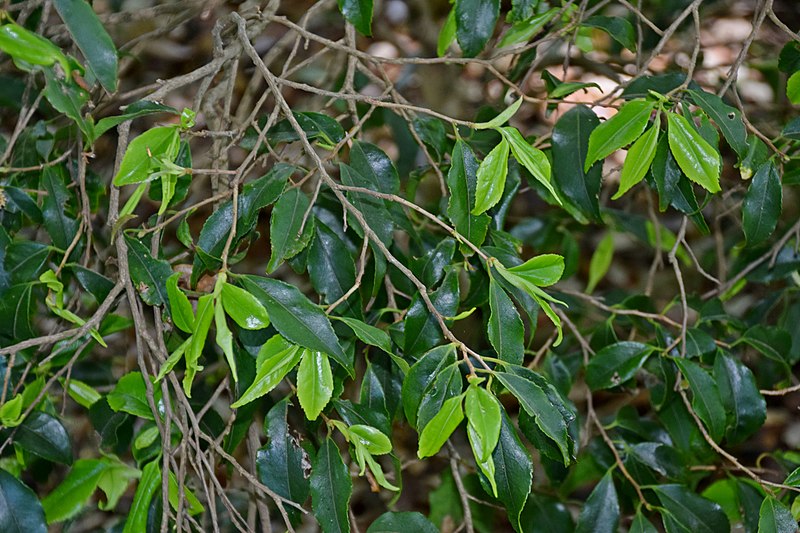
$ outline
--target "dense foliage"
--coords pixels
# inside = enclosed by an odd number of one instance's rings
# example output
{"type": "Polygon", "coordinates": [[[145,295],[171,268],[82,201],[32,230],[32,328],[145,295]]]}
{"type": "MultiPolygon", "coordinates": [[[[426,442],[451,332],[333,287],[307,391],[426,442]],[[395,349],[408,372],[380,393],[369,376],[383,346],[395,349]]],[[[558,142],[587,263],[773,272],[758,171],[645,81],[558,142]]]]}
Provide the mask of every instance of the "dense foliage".
{"type": "Polygon", "coordinates": [[[319,526],[322,531],[657,531],[796,531],[800,510],[797,365],[800,360],[800,229],[796,188],[800,178],[800,40],[797,7],[769,0],[745,9],[710,0],[608,1],[522,0],[254,2],[165,1],[146,8],[128,1],[30,0],[6,4],[1,23],[0,256],[0,531],[272,531],[319,526]]]}

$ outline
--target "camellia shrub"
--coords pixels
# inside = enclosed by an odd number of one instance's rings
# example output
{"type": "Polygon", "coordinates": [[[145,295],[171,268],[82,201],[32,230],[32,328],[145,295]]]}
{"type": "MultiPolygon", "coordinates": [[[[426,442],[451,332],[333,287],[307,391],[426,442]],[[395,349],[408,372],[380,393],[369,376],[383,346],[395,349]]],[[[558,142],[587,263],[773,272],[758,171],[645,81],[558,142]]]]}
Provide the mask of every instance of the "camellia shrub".
{"type": "Polygon", "coordinates": [[[4,4],[0,29],[0,501],[0,531],[368,531],[669,532],[798,531],[800,481],[797,365],[800,360],[800,225],[796,186],[800,181],[800,17],[794,2],[512,0],[263,2],[26,0],[4,4]]]}

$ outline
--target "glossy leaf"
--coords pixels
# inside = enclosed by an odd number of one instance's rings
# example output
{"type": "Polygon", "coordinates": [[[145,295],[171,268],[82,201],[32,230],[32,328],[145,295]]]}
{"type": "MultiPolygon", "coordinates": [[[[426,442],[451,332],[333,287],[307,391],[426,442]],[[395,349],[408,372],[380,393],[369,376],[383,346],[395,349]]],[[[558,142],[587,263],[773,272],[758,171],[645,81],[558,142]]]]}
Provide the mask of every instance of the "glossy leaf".
{"type": "Polygon", "coordinates": [[[655,157],[658,140],[660,133],[660,115],[658,115],[652,126],[633,144],[627,154],[620,176],[620,184],[618,192],[611,199],[617,199],[644,178],[652,163],[655,157]]]}
{"type": "Polygon", "coordinates": [[[151,171],[158,165],[157,158],[164,158],[171,161],[177,156],[179,147],[179,136],[178,129],[174,126],[163,126],[150,129],[135,138],[128,146],[113,183],[117,187],[125,185],[140,183],[152,178],[151,171]]]}
{"type": "Polygon", "coordinates": [[[677,163],[686,176],[712,193],[721,191],[719,182],[721,163],[721,158],[716,149],[710,146],[684,116],[674,113],[667,113],[668,123],[668,138],[670,149],[677,163]]]}
{"type": "Polygon", "coordinates": [[[233,349],[233,336],[227,324],[223,307],[218,300],[214,306],[214,321],[216,332],[215,340],[217,345],[221,348],[226,359],[235,383],[238,382],[238,375],[235,355],[233,349]]]}
{"type": "Polygon", "coordinates": [[[428,520],[425,516],[418,512],[386,512],[377,518],[367,529],[366,533],[391,533],[405,531],[413,531],[419,533],[438,533],[436,526],[428,520]]]}
{"type": "Polygon", "coordinates": [[[69,177],[63,166],[45,168],[42,172],[40,181],[41,187],[47,194],[44,198],[42,210],[44,225],[55,246],[63,250],[67,250],[77,234],[79,222],[69,215],[69,206],[72,202],[72,196],[66,186],[69,181],[69,177]]]}
{"type": "Polygon", "coordinates": [[[279,335],[276,335],[263,345],[259,352],[258,356],[256,376],[248,389],[243,392],[236,402],[231,404],[231,408],[239,408],[268,393],[277,386],[284,377],[299,363],[304,352],[303,349],[288,342],[279,335]]]}
{"type": "Polygon", "coordinates": [[[70,438],[65,427],[59,419],[52,415],[41,411],[33,411],[16,429],[13,438],[14,442],[24,449],[44,459],[69,465],[73,463],[73,452],[70,438]]]}
{"type": "MultiPolygon", "coordinates": [[[[308,251],[308,272],[315,290],[322,295],[327,303],[332,303],[340,299],[356,284],[356,270],[355,263],[341,238],[331,229],[323,223],[317,223],[314,236],[308,251]]],[[[339,313],[358,317],[362,316],[360,301],[360,296],[357,292],[352,294],[336,308],[339,313]]]]}
{"type": "Polygon", "coordinates": [[[788,507],[773,497],[768,497],[763,500],[760,510],[758,528],[759,533],[795,533],[798,529],[798,524],[788,507]]]}
{"type": "Polygon", "coordinates": [[[44,533],[48,531],[42,507],[34,492],[22,482],[4,470],[0,469],[0,530],[7,533],[44,533]]]}
{"type": "Polygon", "coordinates": [[[142,242],[125,234],[125,239],[128,249],[128,259],[130,275],[136,289],[143,301],[149,305],[156,306],[164,305],[169,299],[165,283],[172,274],[172,269],[166,261],[154,258],[142,242]]]}
{"type": "Polygon", "coordinates": [[[311,303],[296,287],[277,280],[255,276],[241,276],[241,285],[260,301],[266,309],[273,325],[288,340],[312,350],[320,351],[328,354],[342,366],[347,369],[351,369],[351,363],[347,358],[327,317],[319,308],[311,303]]]}
{"type": "Polygon", "coordinates": [[[47,39],[38,35],[15,23],[0,25],[0,49],[17,60],[33,65],[50,66],[59,61],[66,71],[70,70],[68,61],[60,49],[47,39]]]}
{"type": "Polygon", "coordinates": [[[723,438],[726,425],[726,414],[718,388],[710,374],[698,364],[691,360],[674,360],[688,381],[692,391],[692,405],[697,414],[704,423],[713,439],[718,442],[723,438]]]}
{"type": "Polygon", "coordinates": [[[496,446],[500,435],[501,425],[501,407],[496,397],[484,388],[476,385],[471,385],[467,390],[465,397],[464,410],[469,424],[474,430],[481,442],[482,455],[478,459],[485,461],[490,457],[496,446]]]}
{"type": "Polygon", "coordinates": [[[291,188],[284,193],[275,204],[270,221],[270,233],[271,255],[267,267],[267,273],[273,272],[281,263],[285,259],[289,259],[304,249],[308,244],[313,234],[313,219],[310,215],[310,202],[307,196],[298,188],[291,188]]]}
{"type": "Polygon", "coordinates": [[[148,100],[141,100],[125,106],[124,110],[122,114],[103,118],[96,123],[94,129],[95,139],[99,138],[103,133],[120,124],[138,117],[159,113],[169,113],[177,116],[178,111],[172,107],[148,100]]]}
{"type": "Polygon", "coordinates": [[[616,387],[632,378],[643,365],[650,354],[654,351],[653,347],[641,343],[629,341],[624,341],[607,346],[600,350],[590,359],[586,369],[586,382],[592,390],[596,390],[616,387]]]}
{"type": "Polygon", "coordinates": [[[158,489],[160,489],[162,481],[160,460],[153,460],[145,465],[142,470],[142,474],[137,487],[129,513],[124,526],[123,533],[134,533],[146,530],[147,526],[148,513],[150,504],[158,489]]]}
{"type": "Polygon", "coordinates": [[[552,285],[560,279],[564,271],[564,258],[556,254],[542,254],[532,258],[519,265],[508,268],[506,270],[534,285],[540,287],[544,287],[552,285]]]}
{"type": "Polygon", "coordinates": [[[452,364],[437,374],[431,387],[426,390],[420,403],[416,419],[417,423],[418,429],[424,429],[427,424],[438,414],[447,400],[462,394],[463,390],[462,376],[457,364],[452,364]]]}
{"type": "MultiPolygon", "coordinates": [[[[459,139],[454,146],[451,161],[451,166],[447,178],[447,182],[450,192],[447,213],[448,217],[457,231],[475,245],[480,246],[484,241],[491,219],[487,214],[473,215],[472,211],[475,206],[476,196],[478,163],[472,150],[467,143],[459,139]]],[[[462,253],[466,247],[462,247],[462,253]]]]}
{"type": "Polygon", "coordinates": [[[590,135],[587,155],[584,165],[584,171],[588,171],[591,166],[597,161],[603,159],[617,150],[634,142],[644,131],[649,121],[650,116],[655,106],[655,102],[637,99],[624,104],[615,115],[595,128],[590,135]]]}
{"type": "Polygon", "coordinates": [[[180,277],[180,273],[175,273],[168,278],[166,282],[166,289],[171,312],[172,320],[176,327],[187,333],[192,333],[194,326],[194,312],[186,294],[178,288],[178,281],[180,277]]]}
{"type": "Polygon", "coordinates": [[[426,353],[411,367],[404,380],[401,393],[403,408],[406,418],[413,427],[417,427],[417,416],[423,397],[442,370],[454,364],[456,360],[455,353],[455,347],[451,344],[435,347],[426,353]]]}
{"type": "Polygon", "coordinates": [[[214,316],[215,300],[213,294],[207,294],[202,296],[198,299],[197,312],[194,328],[185,352],[186,370],[183,381],[183,387],[187,397],[191,397],[191,390],[194,377],[196,373],[204,368],[199,365],[199,360],[202,354],[207,336],[214,316]]]}
{"type": "Polygon", "coordinates": [[[500,0],[456,0],[455,4],[456,22],[456,37],[465,57],[474,57],[481,52],[492,35],[499,15],[500,0]]]}
{"type": "Polygon", "coordinates": [[[477,180],[475,196],[475,205],[470,214],[479,215],[495,205],[500,201],[504,190],[508,168],[508,160],[510,149],[508,141],[504,138],[493,148],[481,163],[477,171],[477,180]]]}
{"type": "Polygon", "coordinates": [[[331,438],[327,438],[322,444],[313,463],[310,486],[314,515],[324,533],[350,532],[350,526],[348,514],[348,506],[352,491],[352,482],[347,468],[343,462],[337,446],[331,438]]]}
{"type": "Polygon", "coordinates": [[[542,13],[514,23],[510,29],[503,35],[497,45],[498,48],[502,48],[525,42],[526,42],[539,32],[544,26],[550,22],[559,11],[556,7],[542,13]]]}
{"type": "Polygon", "coordinates": [[[85,0],[55,0],[54,5],[74,40],[86,59],[89,67],[97,79],[110,94],[117,90],[117,72],[118,64],[116,47],[92,8],[85,0]]]}
{"type": "Polygon", "coordinates": [[[220,295],[225,311],[241,328],[249,330],[257,330],[265,328],[270,325],[270,320],[267,311],[257,298],[243,289],[229,283],[226,283],[222,286],[220,295]]]}
{"type": "Polygon", "coordinates": [[[509,514],[509,518],[516,531],[524,531],[524,525],[520,519],[531,489],[533,473],[533,463],[529,453],[520,440],[516,430],[507,414],[503,410],[502,415],[502,423],[498,442],[492,454],[492,458],[495,466],[495,480],[497,487],[498,498],[506,508],[509,514]]]}
{"type": "Polygon", "coordinates": [[[601,30],[608,34],[612,39],[616,40],[619,44],[632,52],[636,52],[637,48],[636,43],[636,31],[632,24],[626,19],[621,17],[596,16],[592,16],[581,22],[581,26],[593,27],[601,30]]]}
{"type": "Polygon", "coordinates": [[[747,132],[740,111],[736,108],[728,105],[717,95],[705,91],[691,89],[687,91],[696,105],[697,105],[713,120],[720,130],[728,143],[735,151],[741,159],[745,157],[748,151],[747,132]]]}
{"type": "Polygon", "coordinates": [[[745,237],[749,245],[758,245],[763,243],[774,231],[781,213],[782,205],[782,190],[781,179],[776,168],[772,162],[762,164],[754,175],[744,199],[742,210],[742,221],[745,237]]]}
{"type": "MultiPolygon", "coordinates": [[[[122,411],[144,419],[155,420],[147,399],[147,391],[143,376],[140,372],[131,372],[121,377],[117,382],[113,390],[108,394],[106,398],[110,407],[115,411],[122,411]]],[[[160,399],[161,393],[160,389],[155,388],[155,402],[157,406],[160,399]]]]}
{"type": "Polygon", "coordinates": [[[481,130],[484,129],[493,129],[498,128],[504,124],[514,116],[521,106],[523,102],[523,98],[520,97],[513,103],[489,121],[476,123],[472,125],[473,129],[481,130]]]}
{"type": "Polygon", "coordinates": [[[487,326],[487,334],[488,338],[501,360],[518,365],[522,364],[524,355],[524,326],[517,310],[512,300],[498,282],[490,277],[489,292],[490,315],[487,326]]]}
{"type": "Polygon", "coordinates": [[[445,401],[440,410],[424,427],[420,435],[419,442],[418,457],[422,459],[429,456],[435,455],[441,448],[450,436],[464,419],[464,412],[462,404],[463,400],[463,395],[459,395],[451,398],[445,401]]]}
{"type": "Polygon", "coordinates": [[[575,533],[613,533],[617,531],[620,519],[620,510],[618,498],[611,471],[609,471],[603,477],[590,494],[580,513],[575,533]]]}
{"type": "MultiPolygon", "coordinates": [[[[426,351],[442,341],[442,332],[439,324],[435,317],[430,313],[421,297],[417,296],[413,299],[405,318],[405,333],[404,354],[409,355],[416,355],[426,351]]],[[[457,312],[459,301],[459,286],[457,274],[453,270],[446,276],[439,288],[430,295],[430,300],[442,316],[454,316],[457,312]]]]}
{"type": "Polygon", "coordinates": [[[600,221],[600,215],[598,197],[602,176],[602,164],[598,163],[591,166],[588,170],[584,170],[584,161],[588,159],[587,152],[591,136],[600,123],[596,115],[587,106],[579,105],[566,112],[558,121],[553,129],[551,138],[553,163],[553,183],[559,194],[576,211],[583,221],[600,221]]]}
{"type": "Polygon", "coordinates": [[[373,0],[338,0],[338,5],[340,10],[348,22],[352,24],[362,35],[368,36],[372,35],[372,31],[371,27],[373,15],[373,0]]]}
{"type": "Polygon", "coordinates": [[[379,455],[390,453],[392,449],[392,444],[388,437],[378,429],[368,425],[358,424],[349,427],[348,430],[352,439],[358,440],[359,444],[365,448],[370,454],[379,455]]]}
{"type": "Polygon", "coordinates": [[[718,387],[725,410],[729,416],[729,425],[725,435],[727,439],[732,445],[741,442],[761,428],[766,419],[766,401],[760,393],[753,373],[741,361],[726,354],[718,354],[715,360],[713,372],[713,378],[718,387]]]}
{"type": "Polygon", "coordinates": [[[574,531],[574,521],[571,514],[565,505],[556,498],[549,496],[533,492],[529,495],[520,519],[523,533],[557,532],[555,531],[574,531]]]}
{"type": "Polygon", "coordinates": [[[517,129],[512,127],[505,127],[499,129],[503,137],[509,144],[511,152],[519,163],[530,172],[532,176],[548,190],[556,201],[560,203],[558,196],[551,184],[551,169],[550,162],[542,151],[534,147],[525,140],[517,129]]]}
{"type": "Polygon", "coordinates": [[[791,103],[796,105],[800,104],[800,71],[794,73],[788,78],[786,88],[786,94],[788,98],[791,103]]]}
{"type": "Polygon", "coordinates": [[[329,360],[326,354],[318,351],[304,350],[299,366],[297,376],[297,392],[299,402],[309,420],[315,420],[329,402],[333,392],[333,378],[329,360]]]}
{"type": "Polygon", "coordinates": [[[667,531],[693,531],[701,533],[713,533],[730,530],[730,524],[725,514],[719,505],[697,495],[680,485],[672,484],[664,484],[652,486],[663,506],[662,517],[667,531]]]}

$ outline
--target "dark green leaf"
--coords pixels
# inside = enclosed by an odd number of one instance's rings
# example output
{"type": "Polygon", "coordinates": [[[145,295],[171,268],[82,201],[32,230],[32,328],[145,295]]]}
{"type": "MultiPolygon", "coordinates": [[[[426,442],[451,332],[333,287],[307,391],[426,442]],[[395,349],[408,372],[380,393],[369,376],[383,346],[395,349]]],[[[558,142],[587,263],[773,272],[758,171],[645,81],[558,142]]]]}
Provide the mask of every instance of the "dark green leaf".
{"type": "Polygon", "coordinates": [[[559,193],[585,220],[600,221],[600,215],[598,199],[602,175],[602,163],[597,163],[585,172],[584,167],[590,136],[599,123],[597,116],[586,106],[578,105],[564,114],[553,128],[552,136],[553,178],[554,184],[559,193]]]}
{"type": "Polygon", "coordinates": [[[55,0],[54,5],[74,40],[86,59],[89,67],[97,79],[110,94],[117,90],[117,51],[113,42],[92,8],[85,0],[55,0]]]}
{"type": "Polygon", "coordinates": [[[560,501],[554,497],[536,493],[531,493],[528,497],[525,507],[520,518],[523,533],[540,533],[569,532],[574,530],[574,521],[567,507],[560,501]]]}
{"type": "Polygon", "coordinates": [[[455,347],[451,344],[435,347],[423,355],[410,369],[404,380],[401,393],[404,412],[408,421],[413,427],[417,427],[417,417],[422,399],[436,377],[440,374],[442,370],[454,364],[456,360],[455,355],[455,347]]]}
{"type": "Polygon", "coordinates": [[[72,465],[73,457],[72,447],[69,436],[64,426],[58,418],[41,411],[33,411],[16,429],[14,436],[14,442],[26,450],[47,460],[72,465]]]}
{"type": "Polygon", "coordinates": [[[68,174],[62,166],[49,166],[43,170],[41,180],[41,188],[47,192],[44,198],[42,211],[45,227],[55,246],[62,250],[66,250],[72,242],[78,230],[79,222],[69,216],[69,207],[72,197],[66,186],[70,179],[68,174]]]}
{"type": "MultiPolygon", "coordinates": [[[[355,264],[344,243],[336,233],[323,223],[317,222],[314,237],[308,251],[307,261],[309,276],[316,291],[323,296],[325,302],[332,303],[338,300],[343,296],[355,285],[356,279],[355,264]]],[[[355,292],[338,306],[339,313],[358,317],[362,316],[359,293],[355,292]]]]}
{"type": "Polygon", "coordinates": [[[41,504],[32,490],[5,470],[0,469],[0,530],[6,533],[47,533],[47,526],[41,504]]]}
{"type": "Polygon", "coordinates": [[[689,122],[684,116],[673,113],[667,113],[668,123],[668,138],[670,149],[680,168],[688,178],[702,186],[711,193],[715,193],[721,190],[719,183],[721,160],[719,152],[706,141],[689,122]]]}
{"type": "MultiPolygon", "coordinates": [[[[458,232],[478,247],[483,243],[491,219],[487,214],[473,215],[472,211],[475,206],[475,196],[476,192],[478,163],[469,145],[462,140],[458,140],[453,149],[450,169],[447,179],[447,183],[450,190],[450,195],[447,211],[448,217],[458,232]]],[[[466,250],[463,246],[462,252],[466,250]]]]}
{"type": "Polygon", "coordinates": [[[102,303],[106,298],[114,286],[114,282],[108,278],[92,270],[86,268],[78,264],[73,263],[68,265],[83,288],[95,298],[98,303],[102,303]]]}
{"type": "Polygon", "coordinates": [[[596,83],[570,82],[563,82],[546,70],[542,70],[542,79],[545,83],[549,98],[554,99],[563,98],[581,89],[584,89],[592,87],[602,90],[596,83]]]}
{"type": "Polygon", "coordinates": [[[741,442],[761,428],[766,419],[766,403],[764,398],[760,393],[752,372],[741,361],[725,354],[718,354],[715,360],[713,376],[718,387],[725,410],[729,415],[730,424],[726,433],[726,437],[731,444],[736,444],[741,442]]]}
{"type": "Polygon", "coordinates": [[[726,104],[718,95],[701,90],[689,90],[688,92],[691,96],[694,103],[703,109],[704,112],[711,117],[719,128],[728,143],[735,151],[741,159],[745,157],[748,151],[747,134],[746,129],[739,110],[726,104]]]}
{"type": "Polygon", "coordinates": [[[44,265],[49,256],[50,251],[48,246],[38,242],[21,240],[23,241],[13,241],[7,247],[5,261],[6,272],[12,285],[36,281],[41,273],[44,265]]]}
{"type": "Polygon", "coordinates": [[[800,69],[800,44],[790,39],[783,47],[779,55],[778,64],[779,70],[787,74],[791,74],[800,69]]]}
{"type": "Polygon", "coordinates": [[[314,461],[310,481],[310,489],[314,514],[324,533],[350,532],[350,527],[348,512],[348,506],[352,491],[352,482],[347,468],[343,462],[337,446],[331,438],[327,438],[321,446],[314,461]]]}
{"type": "Polygon", "coordinates": [[[799,117],[792,120],[785,125],[782,131],[782,135],[787,138],[793,140],[800,140],[800,117],[799,117]]]}
{"type": "Polygon", "coordinates": [[[791,349],[792,341],[790,334],[783,328],[771,326],[756,325],[749,329],[737,340],[737,344],[741,342],[748,344],[770,359],[785,364],[791,349]]]}
{"type": "Polygon", "coordinates": [[[695,362],[684,359],[676,359],[675,362],[689,382],[693,394],[692,405],[697,414],[707,427],[712,438],[718,442],[722,439],[726,426],[726,414],[718,388],[714,380],[708,372],[695,362]]]}
{"type": "MultiPolygon", "coordinates": [[[[424,352],[441,342],[443,335],[439,324],[435,317],[429,311],[421,297],[416,296],[412,301],[405,319],[405,340],[404,351],[406,355],[416,355],[424,352]]],[[[455,316],[459,302],[459,291],[458,276],[455,271],[451,271],[446,276],[440,287],[430,295],[430,300],[442,316],[455,316]]]]}
{"type": "Polygon", "coordinates": [[[600,29],[606,33],[624,47],[633,52],[636,52],[636,32],[634,27],[627,19],[619,17],[597,16],[593,16],[581,22],[581,25],[600,29]]]}
{"type": "Polygon", "coordinates": [[[596,161],[601,160],[617,150],[634,142],[643,132],[648,123],[652,112],[655,106],[655,102],[644,100],[633,100],[623,105],[615,115],[595,128],[590,135],[584,170],[587,171],[596,161]]]}
{"type": "Polygon", "coordinates": [[[630,528],[629,533],[656,533],[659,531],[652,524],[641,512],[641,510],[638,510],[633,520],[630,528]]]}
{"type": "Polygon", "coordinates": [[[268,273],[273,272],[281,263],[285,259],[289,259],[304,249],[308,244],[313,234],[313,218],[310,214],[310,202],[307,196],[298,188],[290,188],[278,199],[273,209],[270,221],[270,232],[271,256],[266,269],[268,273]]]}
{"type": "Polygon", "coordinates": [[[531,489],[533,470],[533,463],[527,450],[520,440],[517,432],[507,414],[502,410],[502,424],[497,445],[492,454],[492,458],[495,465],[495,481],[497,486],[498,498],[506,508],[509,514],[509,518],[516,531],[523,531],[524,525],[520,519],[531,489]]]}
{"type": "Polygon", "coordinates": [[[798,524],[789,508],[773,497],[768,496],[763,502],[761,506],[758,527],[759,533],[794,533],[798,531],[798,524]]]}
{"type": "Polygon", "coordinates": [[[446,130],[443,122],[437,118],[424,115],[419,115],[413,119],[412,123],[414,130],[420,138],[433,152],[432,156],[439,161],[447,150],[448,143],[446,130]]]}
{"type": "Polygon", "coordinates": [[[340,10],[349,23],[350,23],[363,35],[368,36],[372,35],[371,25],[373,16],[373,0],[338,0],[338,5],[340,10]]]}
{"type": "Polygon", "coordinates": [[[608,471],[593,490],[582,509],[577,524],[576,533],[613,533],[617,531],[620,518],[620,511],[618,498],[613,479],[612,472],[608,471]]]}
{"type": "Polygon", "coordinates": [[[90,139],[95,137],[91,121],[84,118],[83,109],[89,99],[88,92],[71,79],[58,76],[55,69],[50,68],[43,71],[46,82],[43,94],[54,108],[68,117],[76,123],[85,138],[90,139]]]}
{"type": "Polygon", "coordinates": [[[130,277],[142,300],[149,305],[156,306],[164,305],[169,300],[166,287],[167,280],[172,274],[172,269],[167,261],[153,258],[143,243],[131,236],[125,235],[125,239],[128,249],[128,258],[130,277]]]}
{"type": "Polygon", "coordinates": [[[697,495],[680,485],[672,484],[654,485],[652,489],[656,492],[663,507],[662,518],[667,531],[691,531],[701,533],[716,533],[730,530],[730,525],[727,517],[719,505],[697,495]]]}
{"type": "MultiPolygon", "coordinates": [[[[314,112],[293,112],[294,117],[308,140],[318,140],[327,145],[333,146],[342,140],[344,133],[342,126],[334,119],[325,114],[314,112]]],[[[282,120],[273,126],[267,133],[266,138],[269,143],[273,145],[298,141],[300,137],[292,124],[287,120],[282,120]]],[[[254,128],[248,130],[241,142],[242,149],[250,150],[254,147],[259,135],[254,128]]]]}
{"type": "Polygon", "coordinates": [[[745,196],[742,211],[742,222],[747,243],[752,246],[762,244],[774,231],[781,213],[782,203],[782,193],[781,180],[777,170],[772,161],[762,165],[755,174],[745,196]]]}
{"type": "Polygon", "coordinates": [[[262,277],[249,275],[240,277],[243,287],[259,300],[266,308],[273,325],[281,334],[289,340],[304,347],[330,354],[343,368],[350,369],[352,365],[339,344],[338,339],[327,316],[316,306],[309,301],[296,287],[280,281],[262,277]]]}
{"type": "Polygon", "coordinates": [[[371,524],[366,533],[392,533],[403,532],[436,533],[440,530],[426,518],[421,514],[417,512],[386,512],[379,517],[371,524]]]}
{"type": "Polygon", "coordinates": [[[653,350],[652,346],[630,341],[624,341],[607,346],[596,353],[590,360],[586,370],[586,382],[592,390],[604,389],[619,386],[635,376],[653,350]]]}
{"type": "Polygon", "coordinates": [[[431,387],[427,389],[420,403],[416,418],[418,429],[423,429],[439,412],[446,401],[461,394],[463,390],[463,384],[461,374],[457,363],[452,365],[437,373],[431,387]]]}
{"type": "Polygon", "coordinates": [[[456,37],[465,57],[473,57],[481,52],[492,35],[499,15],[500,0],[456,0],[455,6],[456,20],[456,37]]]}
{"type": "Polygon", "coordinates": [[[502,360],[517,365],[522,365],[524,354],[524,326],[514,304],[503,288],[494,279],[490,279],[489,296],[489,301],[491,313],[487,325],[487,331],[488,339],[502,360]]]}

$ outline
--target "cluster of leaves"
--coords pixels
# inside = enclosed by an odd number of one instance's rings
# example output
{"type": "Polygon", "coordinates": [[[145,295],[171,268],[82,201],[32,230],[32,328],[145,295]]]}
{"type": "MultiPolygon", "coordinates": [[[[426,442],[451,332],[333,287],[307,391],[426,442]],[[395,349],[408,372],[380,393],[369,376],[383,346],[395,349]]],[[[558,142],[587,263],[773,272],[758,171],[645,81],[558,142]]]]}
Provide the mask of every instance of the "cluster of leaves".
{"type": "MultiPolygon", "coordinates": [[[[448,521],[464,520],[469,530],[562,531],[655,531],[656,520],[668,531],[728,531],[734,523],[752,531],[795,531],[800,512],[800,454],[786,449],[763,451],[777,475],[765,478],[737,454],[765,427],[768,394],[791,384],[800,355],[797,223],[782,211],[783,190],[796,183],[800,118],[789,121],[774,140],[747,126],[742,110],[678,72],[634,78],[622,91],[613,116],[602,123],[591,106],[576,104],[560,115],[548,136],[527,137],[511,124],[526,100],[522,95],[505,109],[482,109],[473,123],[422,112],[411,118],[358,101],[349,117],[345,91],[332,105],[342,116],[290,108],[280,93],[271,94],[277,112],[238,126],[237,147],[267,168],[259,178],[243,163],[207,217],[191,191],[206,188],[192,164],[196,113],[145,100],[127,105],[121,114],[96,119],[88,105],[93,84],[111,94],[117,90],[117,48],[86,0],[52,1],[85,64],[30,28],[9,19],[0,28],[0,48],[26,77],[19,117],[0,184],[0,531],[45,531],[49,524],[80,521],[100,488],[99,510],[120,515],[115,531],[158,531],[163,518],[198,529],[216,517],[219,497],[236,527],[243,530],[239,510],[251,496],[289,528],[314,519],[325,532],[350,531],[355,487],[369,485],[388,509],[366,531],[435,531],[448,521]],[[606,283],[605,301],[591,295],[602,284],[622,242],[633,242],[658,259],[667,251],[674,276],[665,292],[606,283]],[[83,158],[115,126],[124,140],[131,121],[153,115],[169,122],[138,133],[121,153],[113,176],[83,158]],[[402,512],[409,461],[446,469],[430,496],[430,513],[402,512]],[[65,405],[89,421],[98,437],[90,458],[75,459],[65,405]],[[627,148],[615,195],[601,196],[604,161],[627,148]],[[135,339],[138,370],[115,374],[107,354],[135,339]],[[375,140],[388,128],[399,155],[394,161],[375,140]],[[698,239],[715,239],[716,250],[695,254],[688,220],[698,239]],[[578,237],[605,231],[593,254],[585,254],[578,237]],[[423,186],[438,179],[443,195],[426,199],[423,186]],[[255,439],[251,469],[236,459],[255,439]],[[260,261],[261,234],[269,234],[269,260],[260,261]],[[714,267],[732,272],[727,283],[706,273],[714,267]],[[639,197],[659,207],[643,215],[639,197]],[[408,450],[409,427],[418,434],[408,450]],[[420,153],[426,164],[410,168],[420,153]]],[[[536,37],[571,38],[583,52],[593,51],[598,30],[632,54],[646,40],[627,17],[585,14],[572,3],[514,0],[494,48],[512,56],[510,84],[523,80],[537,56],[536,37]]],[[[500,0],[455,0],[438,38],[438,55],[447,59],[455,42],[465,58],[479,55],[497,32],[500,0]]],[[[785,45],[778,64],[790,104],[800,102],[800,46],[785,45]]],[[[373,2],[338,0],[341,15],[364,37],[372,34],[373,2]]],[[[562,80],[544,70],[549,113],[564,99],[596,84],[562,80]]]]}

